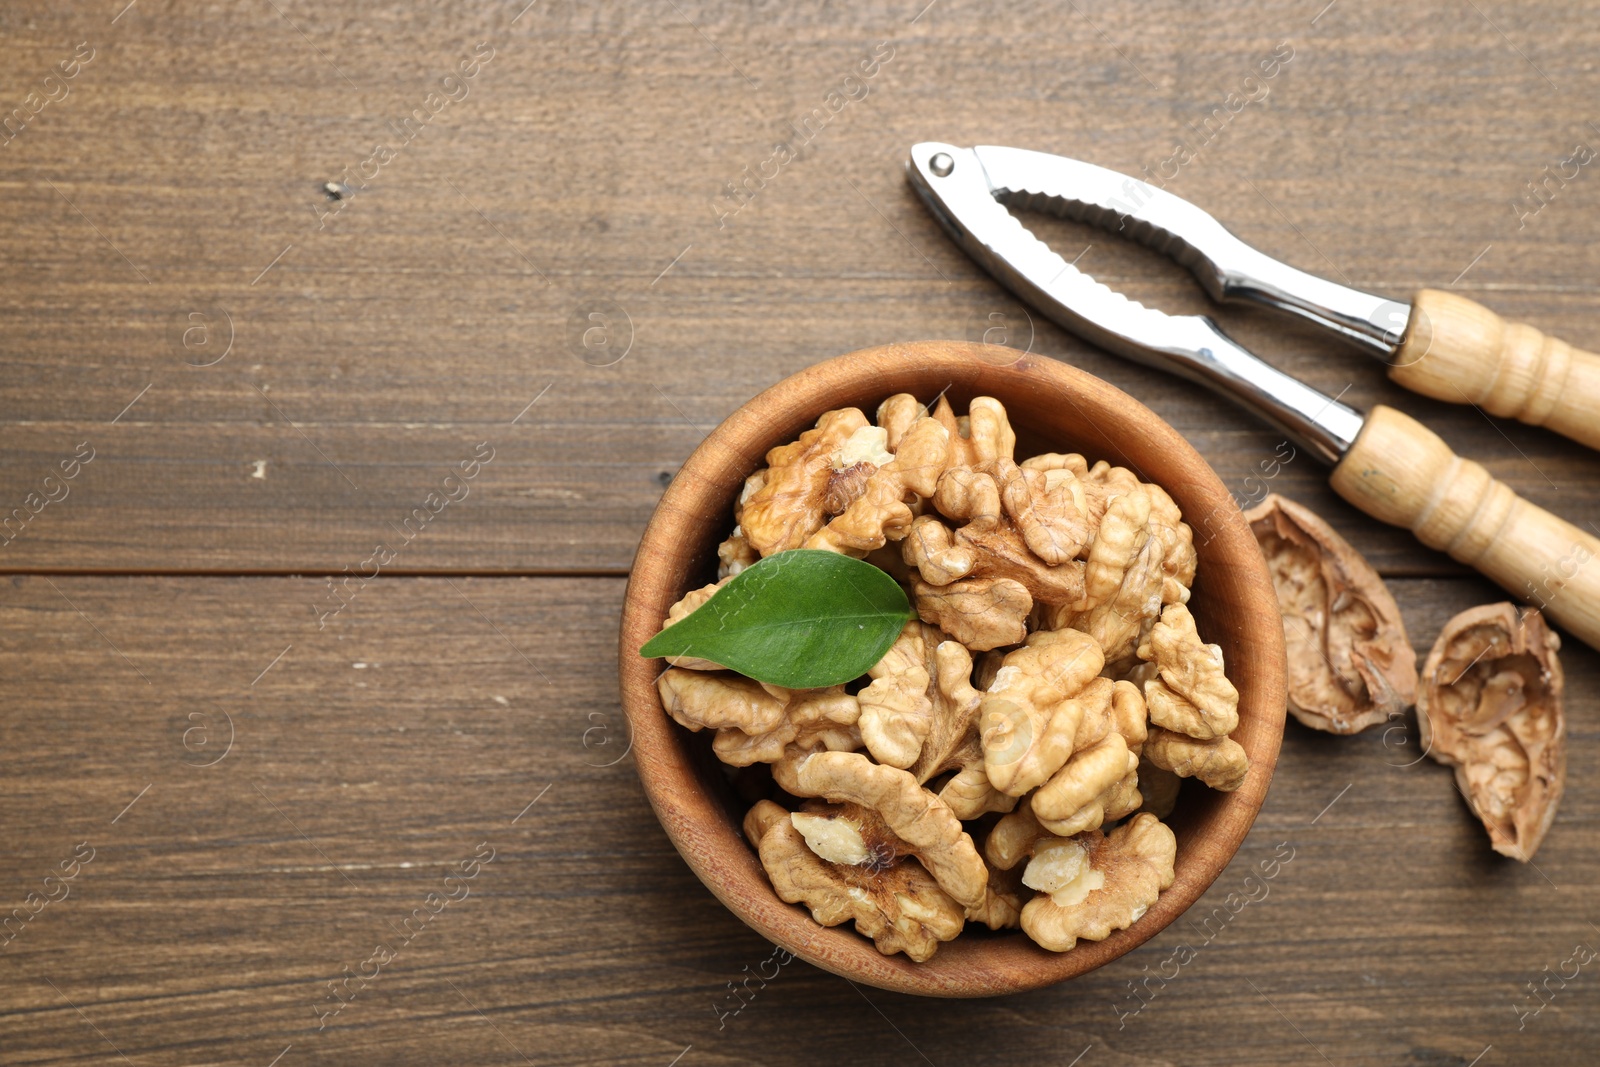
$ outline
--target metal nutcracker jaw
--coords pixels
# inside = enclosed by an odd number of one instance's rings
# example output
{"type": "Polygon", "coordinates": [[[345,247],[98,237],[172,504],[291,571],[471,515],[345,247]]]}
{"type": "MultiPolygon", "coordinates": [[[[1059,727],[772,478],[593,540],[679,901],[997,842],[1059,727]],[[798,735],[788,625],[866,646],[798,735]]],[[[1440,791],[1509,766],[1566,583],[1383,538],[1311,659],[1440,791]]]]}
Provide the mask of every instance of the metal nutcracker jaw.
{"type": "MultiPolygon", "coordinates": [[[[1132,301],[1074,268],[1028,230],[1007,209],[1006,204],[1045,210],[1118,230],[1175,258],[1196,273],[1209,293],[1220,300],[1234,296],[1276,303],[1283,284],[1297,285],[1298,299],[1338,297],[1344,312],[1366,306],[1364,336],[1375,337],[1383,300],[1300,273],[1250,249],[1198,208],[1150,186],[1091,165],[1048,154],[988,146],[964,149],[934,141],[914,145],[907,164],[908,178],[932,212],[967,253],[1012,290],[1066,328],[1111,351],[1217,389],[1281,429],[1290,438],[1330,464],[1338,461],[1362,429],[1361,413],[1277,370],[1237,344],[1207,316],[1173,316],[1132,301]],[[1281,268],[1275,280],[1263,265],[1281,268]]],[[[1333,313],[1324,302],[1318,310],[1333,313]]]]}

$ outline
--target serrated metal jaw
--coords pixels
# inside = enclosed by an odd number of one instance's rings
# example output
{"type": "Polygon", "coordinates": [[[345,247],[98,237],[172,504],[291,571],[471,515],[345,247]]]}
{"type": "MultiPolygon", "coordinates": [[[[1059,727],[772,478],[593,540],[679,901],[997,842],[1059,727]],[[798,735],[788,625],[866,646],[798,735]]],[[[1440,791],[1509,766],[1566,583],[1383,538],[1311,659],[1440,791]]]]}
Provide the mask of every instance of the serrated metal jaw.
{"type": "Polygon", "coordinates": [[[1092,164],[1052,154],[1000,146],[980,146],[974,149],[997,198],[1015,208],[1044,211],[1098,226],[1170,256],[1192,272],[1215,301],[1240,300],[1267,305],[1315,322],[1384,361],[1394,357],[1409,320],[1410,306],[1301,271],[1262,253],[1239,239],[1206,211],[1149,183],[1092,164]]]}
{"type": "Polygon", "coordinates": [[[1363,421],[1360,413],[1280,372],[1233,342],[1206,316],[1172,316],[1132,301],[1077,269],[1029,231],[1006,206],[1039,207],[1116,230],[1170,254],[1192,269],[1210,291],[1226,293],[1229,277],[1255,253],[1194,205],[1112,171],[1049,154],[989,146],[966,149],[934,141],[914,145],[907,164],[908,179],[949,233],[970,256],[1014,292],[1071,331],[1115,353],[1178,374],[1218,390],[1277,425],[1319,457],[1334,463],[1354,439],[1363,421]]]}

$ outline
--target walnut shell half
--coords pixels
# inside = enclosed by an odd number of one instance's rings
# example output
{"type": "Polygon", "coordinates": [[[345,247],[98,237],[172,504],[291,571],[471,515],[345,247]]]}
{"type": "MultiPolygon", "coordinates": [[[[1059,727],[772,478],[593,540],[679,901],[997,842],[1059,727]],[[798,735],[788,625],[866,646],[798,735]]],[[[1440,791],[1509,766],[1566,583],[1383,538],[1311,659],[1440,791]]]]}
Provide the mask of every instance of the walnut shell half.
{"type": "Polygon", "coordinates": [[[1338,734],[1351,734],[1392,718],[1415,700],[1416,654],[1407,637],[1397,605],[1381,578],[1354,548],[1313,512],[1274,493],[1245,514],[1266,558],[1282,612],[1288,653],[1288,708],[1301,723],[1312,728],[1338,734]]]}
{"type": "Polygon", "coordinates": [[[1496,852],[1526,862],[1532,857],[1553,821],[1564,787],[1566,765],[1563,673],[1556,655],[1560,643],[1537,610],[1503,602],[1465,610],[1448,621],[1425,662],[1417,707],[1423,749],[1439,762],[1454,767],[1458,786],[1485,827],[1496,852]]]}

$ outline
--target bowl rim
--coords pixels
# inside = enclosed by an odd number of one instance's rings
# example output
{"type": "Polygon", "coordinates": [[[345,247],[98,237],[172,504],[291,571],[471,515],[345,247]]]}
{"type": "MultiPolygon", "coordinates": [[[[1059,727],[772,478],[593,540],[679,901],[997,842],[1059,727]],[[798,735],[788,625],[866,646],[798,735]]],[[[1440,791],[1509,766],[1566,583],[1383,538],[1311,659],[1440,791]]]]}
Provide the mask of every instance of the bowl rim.
{"type": "MultiPolygon", "coordinates": [[[[1284,638],[1271,579],[1243,514],[1213,469],[1182,435],[1131,395],[1069,364],[995,345],[950,341],[918,341],[876,346],[817,363],[775,383],[730,414],[689,456],[661,498],[643,534],[630,573],[620,626],[619,681],[635,762],[646,795],[673,844],[701,881],[738,917],[777,946],[825,970],[887,990],[930,996],[963,997],[1000,995],[1034,989],[1086,973],[1118,957],[1160,932],[1199,899],[1238,852],[1265,798],[1281,747],[1286,710],[1286,664],[1284,638]],[[1230,676],[1240,687],[1240,728],[1233,734],[1251,757],[1251,773],[1242,787],[1211,802],[1208,834],[1180,852],[1178,876],[1136,924],[1099,942],[1083,941],[1067,953],[1048,953],[1017,932],[955,939],[924,963],[882,954],[849,923],[822,928],[802,906],[778,898],[730,810],[701,781],[689,748],[695,738],[666,715],[654,683],[661,669],[636,653],[706,561],[695,551],[713,517],[702,505],[715,499],[726,524],[728,503],[771,448],[791,440],[828,410],[899,392],[909,377],[944,380],[976,395],[995,395],[1004,405],[1020,386],[1050,391],[1071,405],[1108,447],[1090,461],[1124,452],[1095,423],[1092,412],[1138,421],[1141,439],[1135,450],[1176,463],[1191,480],[1167,492],[1208,502],[1206,543],[1196,545],[1204,567],[1224,574],[1199,573],[1196,581],[1232,588],[1251,607],[1271,606],[1271,625],[1245,611],[1227,640],[1247,645],[1245,662],[1230,662],[1230,676]]],[[[1187,506],[1184,521],[1196,525],[1187,506]]]]}

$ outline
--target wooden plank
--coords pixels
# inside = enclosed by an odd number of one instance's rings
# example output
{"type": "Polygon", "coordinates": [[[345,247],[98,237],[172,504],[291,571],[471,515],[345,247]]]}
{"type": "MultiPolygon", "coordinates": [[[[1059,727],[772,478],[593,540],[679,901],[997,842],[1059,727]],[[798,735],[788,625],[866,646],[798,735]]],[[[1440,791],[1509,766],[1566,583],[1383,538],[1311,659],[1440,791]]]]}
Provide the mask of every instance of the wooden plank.
{"type": "MultiPolygon", "coordinates": [[[[1200,11],[1176,4],[1117,9],[937,4],[925,14],[882,2],[824,15],[712,5],[499,8],[145,5],[11,5],[4,14],[4,114],[87,40],[96,55],[0,152],[0,449],[0,515],[22,506],[46,471],[85,440],[99,456],[69,500],[50,506],[0,556],[4,570],[334,571],[359,561],[477,441],[498,448],[479,493],[406,550],[403,567],[425,571],[622,572],[662,484],[710,426],[765,385],[818,359],[888,340],[972,334],[1016,305],[950,244],[904,186],[899,163],[915,139],[996,140],[1066,152],[1131,172],[1160,165],[1234,91],[1256,96],[1169,183],[1267,251],[1303,267],[1402,297],[1418,285],[1450,285],[1593,349],[1598,235],[1588,174],[1545,187],[1549,205],[1520,219],[1513,202],[1587,137],[1600,31],[1578,6],[1555,1],[1468,13],[1442,4],[1400,14],[1341,3],[1324,12],[1232,1],[1200,11]],[[894,55],[736,216],[721,198],[882,42],[894,55]],[[392,129],[483,41],[496,52],[409,144],[392,129]],[[571,341],[599,300],[626,313],[633,344],[619,363],[571,341]],[[364,187],[333,203],[322,183],[355,178],[380,141],[395,154],[364,187]],[[1270,81],[1258,69],[1283,40],[1295,55],[1270,81]]],[[[1592,491],[1600,460],[1550,435],[1411,396],[1387,385],[1377,369],[1308,330],[1232,309],[1221,321],[1290,371],[1355,403],[1398,402],[1538,503],[1584,524],[1600,519],[1592,491]]],[[[1117,362],[1041,323],[1033,343],[1130,389],[1191,437],[1242,496],[1277,439],[1222,403],[1157,374],[1117,362]]],[[[1052,231],[1097,276],[1175,311],[1201,307],[1190,282],[1109,238],[1052,231]]],[[[1327,513],[1391,573],[1448,573],[1449,563],[1335,504],[1312,464],[1297,461],[1275,484],[1327,513]]]]}
{"type": "MultiPolygon", "coordinates": [[[[423,1063],[972,1062],[1282,1064],[1582,1063],[1599,1035],[1592,965],[1537,1007],[1524,987],[1600,940],[1584,907],[1596,878],[1596,654],[1570,646],[1570,790],[1535,869],[1494,858],[1440,766],[1412,761],[1416,730],[1335,740],[1290,725],[1276,787],[1246,848],[1184,925],[1075,984],[1001,1001],[936,1005],[864,990],[795,962],[734,1016],[728,992],[771,953],[691,876],[653,820],[625,755],[612,662],[619,579],[404,579],[410,572],[622,574],[660,489],[707,429],[764,386],[818,359],[887,340],[973,334],[1019,307],[951,245],[905,188],[898,165],[914,140],[1001,141],[1076,155],[1130,172],[1162,162],[1234,90],[1256,96],[1170,183],[1266,251],[1304,268],[1394,295],[1444,284],[1594,349],[1596,226],[1588,167],[1525,198],[1592,128],[1600,28],[1580,5],[1157,4],[1132,7],[867,3],[845,10],[725,5],[150,5],[101,5],[10,4],[0,11],[0,120],[85,40],[96,54],[0,153],[0,519],[88,442],[95,456],[0,552],[9,583],[0,602],[0,672],[10,681],[0,799],[8,910],[77,861],[69,890],[0,950],[0,1062],[423,1063]],[[895,55],[751,202],[719,227],[720,189],[766,158],[882,40],[895,55]],[[70,576],[69,571],[317,574],[359,568],[377,541],[402,542],[396,560],[338,613],[323,579],[70,576]],[[481,41],[497,49],[468,89],[401,147],[393,129],[481,41]],[[495,450],[463,496],[421,527],[413,513],[483,441],[495,450]],[[483,842],[496,854],[419,933],[417,911],[483,842]],[[1284,841],[1296,857],[1226,924],[1215,912],[1284,841]],[[1188,945],[1198,952],[1131,1017],[1130,988],[1188,945]],[[366,188],[325,196],[382,142],[399,148],[366,188]],[[373,974],[335,1016],[327,985],[348,968],[373,974]],[[1243,80],[1285,39],[1296,56],[1268,83],[1243,80]],[[575,342],[594,310],[613,314],[605,350],[575,342]]],[[[1332,394],[1404,407],[1536,502],[1584,524],[1600,520],[1596,457],[1545,433],[1407,395],[1314,331],[1243,310],[1209,308],[1179,269],[1090,230],[1033,220],[1096,277],[1173,312],[1210,311],[1246,344],[1332,394]]],[[[1242,499],[1267,486],[1311,503],[1390,574],[1447,575],[1455,568],[1336,502],[1303,458],[1262,482],[1277,437],[1189,386],[1114,360],[1037,321],[1030,342],[1129,389],[1192,438],[1242,499]]],[[[1475,578],[1393,582],[1423,648],[1451,612],[1500,595],[1475,578]]]]}
{"type": "MultiPolygon", "coordinates": [[[[1195,911],[1133,954],[1075,983],[1004,1000],[934,1004],[860,988],[793,962],[733,1016],[728,986],[759,970],[771,951],[694,880],[652,818],[626,755],[614,690],[614,631],[624,583],[613,579],[378,579],[321,633],[308,619],[322,583],[291,578],[11,577],[0,605],[0,670],[11,683],[0,804],[8,910],[86,843],[94,857],[0,954],[0,1062],[269,1063],[640,1063],[970,1063],[1257,1064],[1337,1064],[1583,1062],[1600,1029],[1592,965],[1518,1030],[1525,983],[1561,966],[1577,943],[1600,947],[1585,907],[1599,864],[1600,655],[1579,647],[1563,653],[1571,693],[1569,794],[1534,868],[1495,858],[1440,767],[1382,731],[1339,740],[1291,725],[1273,790],[1246,847],[1195,911]],[[1160,972],[1184,944],[1196,952],[1132,1017],[1129,984],[1160,972]],[[370,976],[334,1017],[326,984],[348,968],[370,976]],[[487,842],[495,858],[464,883],[444,881],[487,842]],[[1270,880],[1245,881],[1284,842],[1294,855],[1270,880]],[[460,895],[431,918],[403,926],[431,893],[460,895]],[[1230,892],[1257,897],[1224,922],[1230,892]],[[375,961],[374,946],[402,943],[388,962],[375,961]]],[[[1425,647],[1450,613],[1493,596],[1478,580],[1395,581],[1412,635],[1425,647]]]]}

